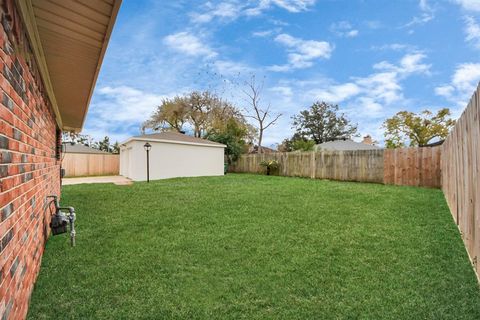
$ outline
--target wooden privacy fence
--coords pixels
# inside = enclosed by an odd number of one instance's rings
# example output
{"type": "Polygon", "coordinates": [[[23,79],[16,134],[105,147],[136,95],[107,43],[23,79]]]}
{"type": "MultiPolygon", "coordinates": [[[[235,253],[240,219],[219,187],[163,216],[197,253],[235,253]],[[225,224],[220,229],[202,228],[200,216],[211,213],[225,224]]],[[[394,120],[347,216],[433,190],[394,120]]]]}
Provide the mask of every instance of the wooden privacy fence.
{"type": "Polygon", "coordinates": [[[232,168],[234,172],[262,173],[265,169],[260,166],[260,162],[264,160],[276,160],[279,164],[278,174],[284,176],[291,176],[348,181],[371,182],[401,185],[440,187],[441,183],[441,147],[431,148],[412,148],[389,150],[328,151],[314,152],[300,152],[242,155],[232,168]]]}
{"type": "Polygon", "coordinates": [[[96,154],[74,153],[66,153],[61,165],[66,170],[65,177],[88,176],[113,175],[119,175],[119,155],[113,154],[96,154]]]}
{"type": "Polygon", "coordinates": [[[264,172],[259,164],[263,160],[277,160],[280,166],[278,174],[286,176],[299,176],[303,177],[372,182],[379,182],[387,184],[438,187],[442,188],[453,218],[459,229],[467,251],[478,277],[480,272],[480,204],[480,85],[470,101],[456,125],[441,147],[429,148],[413,148],[389,150],[325,152],[315,153],[283,153],[248,155],[243,155],[232,169],[236,172],[264,172]]]}
{"type": "Polygon", "coordinates": [[[442,188],[446,199],[453,217],[458,226],[467,250],[478,276],[480,273],[480,268],[478,260],[480,253],[480,156],[479,152],[480,142],[480,86],[471,99],[467,107],[458,121],[456,125],[442,146],[443,155],[442,166],[442,188]]]}
{"type": "Polygon", "coordinates": [[[383,183],[387,184],[416,186],[433,187],[437,188],[441,187],[441,165],[442,151],[441,147],[425,147],[421,148],[384,149],[384,162],[383,183]]]}

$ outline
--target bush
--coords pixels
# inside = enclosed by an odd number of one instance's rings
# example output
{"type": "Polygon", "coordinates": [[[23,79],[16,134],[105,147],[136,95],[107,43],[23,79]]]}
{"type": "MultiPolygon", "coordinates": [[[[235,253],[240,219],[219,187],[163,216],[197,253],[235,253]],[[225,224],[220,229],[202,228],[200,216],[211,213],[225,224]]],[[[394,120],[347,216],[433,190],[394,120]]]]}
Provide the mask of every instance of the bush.
{"type": "Polygon", "coordinates": [[[272,170],[277,169],[279,166],[278,162],[276,160],[272,160],[266,161],[268,160],[264,160],[260,162],[260,166],[265,167],[266,169],[266,174],[269,175],[270,175],[272,170]]]}
{"type": "Polygon", "coordinates": [[[292,142],[292,149],[295,151],[313,151],[315,146],[315,141],[311,140],[297,140],[292,142]]]}

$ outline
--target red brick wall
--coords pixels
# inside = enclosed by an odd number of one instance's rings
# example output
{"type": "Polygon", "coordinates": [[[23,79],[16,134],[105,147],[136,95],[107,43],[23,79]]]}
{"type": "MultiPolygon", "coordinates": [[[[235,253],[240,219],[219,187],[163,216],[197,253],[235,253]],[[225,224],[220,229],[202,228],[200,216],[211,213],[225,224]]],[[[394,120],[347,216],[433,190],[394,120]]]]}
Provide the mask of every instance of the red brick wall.
{"type": "Polygon", "coordinates": [[[21,319],[25,318],[31,292],[38,273],[48,231],[49,214],[46,208],[46,195],[59,195],[60,189],[59,162],[56,158],[57,135],[54,114],[48,102],[23,28],[12,0],[0,0],[1,7],[0,42],[0,319],[21,319]]]}

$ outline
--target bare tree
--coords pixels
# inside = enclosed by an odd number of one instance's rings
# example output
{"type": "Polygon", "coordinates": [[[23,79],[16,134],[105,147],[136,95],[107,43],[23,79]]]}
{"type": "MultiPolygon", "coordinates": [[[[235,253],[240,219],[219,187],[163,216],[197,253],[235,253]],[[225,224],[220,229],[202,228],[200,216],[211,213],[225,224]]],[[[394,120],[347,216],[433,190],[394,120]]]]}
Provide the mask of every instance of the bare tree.
{"type": "Polygon", "coordinates": [[[247,88],[242,90],[246,97],[247,102],[250,110],[246,110],[247,114],[244,116],[253,119],[257,122],[258,136],[258,152],[263,154],[262,143],[264,131],[274,124],[275,124],[282,114],[280,113],[275,115],[271,115],[270,104],[268,105],[266,109],[262,109],[260,105],[261,95],[263,88],[264,83],[257,84],[255,76],[253,74],[249,81],[245,83],[247,88]]]}

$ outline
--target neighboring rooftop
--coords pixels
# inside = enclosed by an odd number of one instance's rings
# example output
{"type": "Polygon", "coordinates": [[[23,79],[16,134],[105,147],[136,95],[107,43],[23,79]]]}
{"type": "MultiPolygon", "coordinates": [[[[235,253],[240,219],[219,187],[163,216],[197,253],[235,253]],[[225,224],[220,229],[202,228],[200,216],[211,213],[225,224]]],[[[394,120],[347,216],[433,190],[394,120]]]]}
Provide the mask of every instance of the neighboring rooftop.
{"type": "Polygon", "coordinates": [[[73,145],[69,143],[65,143],[65,153],[75,153],[94,154],[110,154],[110,153],[96,149],[86,146],[82,144],[75,144],[73,145]]]}
{"type": "Polygon", "coordinates": [[[330,141],[315,145],[315,150],[317,151],[321,150],[334,151],[361,150],[377,150],[382,148],[374,145],[357,142],[349,139],[341,140],[330,141]]]}
{"type": "MultiPolygon", "coordinates": [[[[259,153],[258,150],[259,149],[258,145],[252,146],[254,145],[250,145],[248,149],[248,154],[255,154],[259,153]]],[[[273,153],[277,152],[277,151],[271,148],[270,148],[263,146],[262,147],[262,153],[273,153]]]]}
{"type": "Polygon", "coordinates": [[[193,137],[188,135],[171,131],[167,131],[169,132],[164,132],[135,136],[127,140],[124,144],[132,140],[141,140],[148,141],[146,140],[165,142],[181,143],[186,144],[191,144],[208,145],[220,147],[225,147],[225,145],[220,143],[215,142],[200,138],[193,137]]]}

